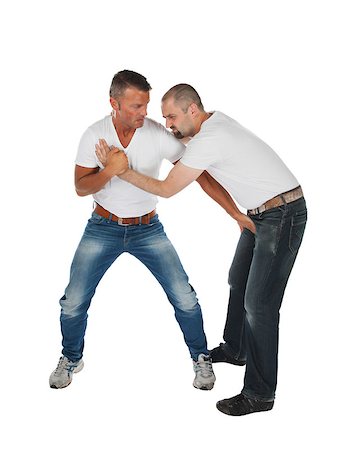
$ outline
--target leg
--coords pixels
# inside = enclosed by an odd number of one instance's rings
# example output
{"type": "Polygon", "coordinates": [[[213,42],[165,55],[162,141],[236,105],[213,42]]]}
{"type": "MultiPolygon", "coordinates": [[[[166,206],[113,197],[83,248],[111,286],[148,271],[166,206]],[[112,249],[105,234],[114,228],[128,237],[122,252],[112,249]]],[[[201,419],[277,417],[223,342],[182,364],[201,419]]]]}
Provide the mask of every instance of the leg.
{"type": "Polygon", "coordinates": [[[246,371],[243,390],[240,395],[217,402],[217,407],[221,412],[231,415],[242,415],[262,411],[267,411],[273,408],[277,379],[277,365],[279,313],[286,285],[299,250],[305,229],[307,213],[304,198],[253,217],[257,230],[255,237],[256,242],[246,287],[245,302],[246,317],[245,322],[245,337],[247,354],[246,371]]]}
{"type": "Polygon", "coordinates": [[[279,312],[287,282],[293,266],[303,237],[306,221],[306,211],[304,198],[290,204],[274,210],[267,211],[255,219],[257,229],[254,253],[246,288],[245,303],[246,314],[245,331],[247,351],[247,360],[244,387],[242,392],[247,398],[260,401],[274,401],[277,379],[277,364],[279,329],[279,312]]]}
{"type": "Polygon", "coordinates": [[[63,337],[63,349],[62,353],[71,361],[77,361],[81,359],[84,345],[84,338],[87,322],[87,312],[98,284],[106,271],[122,251],[120,243],[120,236],[114,232],[114,228],[107,221],[94,213],[92,217],[89,221],[74,257],[71,268],[69,283],[65,291],[65,295],[60,299],[61,311],[61,329],[63,337]]]}
{"type": "Polygon", "coordinates": [[[244,304],[244,300],[248,276],[253,255],[253,251],[255,243],[255,235],[245,228],[241,234],[229,273],[230,294],[227,312],[227,317],[223,336],[225,343],[216,348],[211,351],[212,362],[226,362],[238,365],[245,365],[246,354],[244,334],[245,313],[244,304]]]}
{"type": "Polygon", "coordinates": [[[134,236],[129,235],[129,246],[128,251],[141,261],[152,273],[160,283],[174,309],[176,318],[183,333],[185,341],[192,357],[196,362],[200,354],[208,355],[206,339],[203,327],[202,313],[193,287],[189,284],[187,276],[182,266],[179,258],[174,248],[164,232],[162,225],[156,218],[149,226],[141,226],[142,231],[135,230],[134,236]]]}
{"type": "Polygon", "coordinates": [[[255,243],[255,237],[249,230],[245,229],[242,233],[240,238],[232,264],[229,273],[229,278],[230,292],[226,324],[224,330],[224,340],[230,355],[237,359],[245,360],[246,355],[244,339],[244,327],[245,317],[244,300],[248,276],[253,255],[253,251],[255,243]]]}

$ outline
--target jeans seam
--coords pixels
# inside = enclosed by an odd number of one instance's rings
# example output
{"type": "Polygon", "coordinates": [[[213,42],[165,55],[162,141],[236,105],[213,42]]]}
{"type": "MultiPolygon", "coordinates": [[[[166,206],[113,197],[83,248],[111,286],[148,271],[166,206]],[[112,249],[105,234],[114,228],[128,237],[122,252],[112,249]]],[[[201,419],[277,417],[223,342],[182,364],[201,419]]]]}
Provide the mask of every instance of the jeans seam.
{"type": "MultiPolygon", "coordinates": [[[[264,282],[264,286],[266,286],[268,280],[271,274],[275,259],[279,248],[280,240],[285,221],[285,217],[287,212],[287,209],[286,204],[278,227],[278,231],[276,240],[276,244],[275,249],[273,253],[273,256],[270,263],[268,272],[265,277],[264,282]]],[[[258,389],[262,388],[263,386],[263,379],[260,375],[260,372],[259,374],[259,378],[258,389]]],[[[260,305],[260,302],[257,302],[256,308],[257,306],[257,309],[260,305]]]]}

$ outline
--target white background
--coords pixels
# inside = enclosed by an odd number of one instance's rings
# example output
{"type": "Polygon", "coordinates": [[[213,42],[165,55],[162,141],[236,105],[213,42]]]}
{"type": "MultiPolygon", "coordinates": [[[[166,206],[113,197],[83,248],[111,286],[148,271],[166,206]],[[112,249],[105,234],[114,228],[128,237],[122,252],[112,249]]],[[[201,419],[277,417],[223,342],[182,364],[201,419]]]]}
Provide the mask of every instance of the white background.
{"type": "MultiPolygon", "coordinates": [[[[203,449],[336,448],[334,427],[336,421],[335,256],[336,189],[333,156],[336,149],[336,17],[331,0],[184,1],[158,2],[150,1],[12,1],[1,7],[0,24],[2,64],[0,90],[1,124],[2,265],[1,348],[1,447],[7,450],[75,448],[90,449],[203,449]],[[287,289],[281,314],[278,391],[273,411],[239,418],[225,416],[214,408],[217,400],[238,394],[242,387],[244,368],[215,364],[217,384],[209,393],[192,388],[193,372],[186,347],[170,307],[159,285],[140,263],[125,254],[115,263],[98,288],[90,313],[85,352],[85,368],[66,390],[50,390],[47,380],[60,355],[59,300],[67,283],[70,263],[93,204],[90,198],[77,198],[73,186],[74,159],[79,139],[86,127],[110,112],[108,93],[113,74],[125,68],[144,73],[153,87],[148,115],[161,122],[160,98],[167,89],[179,82],[191,83],[200,93],[206,110],[219,109],[245,125],[274,148],[303,185],[309,209],[309,220],[304,242],[287,289]]],[[[176,247],[202,305],[209,348],[221,342],[228,297],[227,274],[239,234],[238,226],[194,184],[173,198],[160,201],[159,212],[167,232],[176,247]]]]}

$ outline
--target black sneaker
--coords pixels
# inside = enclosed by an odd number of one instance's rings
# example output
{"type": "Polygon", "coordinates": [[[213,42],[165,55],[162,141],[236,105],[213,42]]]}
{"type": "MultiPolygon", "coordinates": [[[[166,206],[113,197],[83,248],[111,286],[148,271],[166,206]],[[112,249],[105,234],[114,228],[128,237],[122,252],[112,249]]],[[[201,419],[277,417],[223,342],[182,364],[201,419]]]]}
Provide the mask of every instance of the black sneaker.
{"type": "Polygon", "coordinates": [[[246,362],[242,360],[238,360],[228,355],[225,350],[225,344],[220,342],[219,346],[210,351],[211,358],[213,363],[220,362],[224,362],[235,365],[242,366],[246,364],[246,362]]]}
{"type": "Polygon", "coordinates": [[[248,414],[256,412],[260,412],[267,411],[273,409],[274,401],[267,402],[258,400],[253,400],[246,397],[242,394],[237,395],[237,396],[217,402],[216,406],[218,410],[225,414],[235,416],[239,416],[248,414]]]}

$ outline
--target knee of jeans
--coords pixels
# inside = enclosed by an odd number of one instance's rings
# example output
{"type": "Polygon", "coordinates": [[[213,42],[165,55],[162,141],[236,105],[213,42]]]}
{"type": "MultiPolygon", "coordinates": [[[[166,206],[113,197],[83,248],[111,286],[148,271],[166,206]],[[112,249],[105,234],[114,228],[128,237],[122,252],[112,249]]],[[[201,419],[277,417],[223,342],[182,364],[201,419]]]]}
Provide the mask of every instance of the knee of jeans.
{"type": "Polygon", "coordinates": [[[87,305],[80,301],[80,298],[73,297],[65,295],[60,299],[61,311],[62,316],[67,316],[67,318],[72,318],[81,315],[82,313],[87,311],[88,307],[87,305]]]}
{"type": "Polygon", "coordinates": [[[231,291],[235,290],[238,291],[244,291],[245,289],[245,284],[246,280],[244,279],[243,278],[242,274],[238,272],[236,268],[231,267],[229,271],[228,278],[228,284],[230,288],[231,291]]]}
{"type": "Polygon", "coordinates": [[[168,295],[169,300],[174,306],[182,311],[189,312],[194,312],[195,310],[200,308],[196,294],[193,287],[188,283],[188,289],[182,289],[178,290],[172,295],[168,295]]]}
{"type": "Polygon", "coordinates": [[[255,329],[256,325],[256,316],[250,312],[246,310],[246,314],[245,318],[247,323],[248,324],[250,329],[255,329]]]}
{"type": "Polygon", "coordinates": [[[228,277],[227,281],[230,288],[230,289],[234,289],[236,285],[235,278],[233,275],[233,270],[230,268],[228,275],[228,277]]]}

